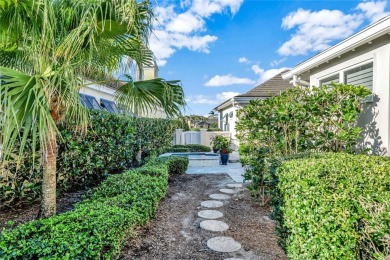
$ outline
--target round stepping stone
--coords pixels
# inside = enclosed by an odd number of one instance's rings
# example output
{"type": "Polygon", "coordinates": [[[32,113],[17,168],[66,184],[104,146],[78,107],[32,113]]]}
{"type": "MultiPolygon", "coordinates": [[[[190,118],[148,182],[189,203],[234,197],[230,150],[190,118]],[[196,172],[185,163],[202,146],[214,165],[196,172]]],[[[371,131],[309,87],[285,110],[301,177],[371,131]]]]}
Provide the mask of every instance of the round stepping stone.
{"type": "Polygon", "coordinates": [[[199,212],[198,211],[198,216],[202,218],[209,219],[214,219],[221,218],[223,215],[223,213],[219,211],[213,210],[204,210],[199,212]]]}
{"type": "Polygon", "coordinates": [[[201,202],[201,205],[204,207],[210,208],[214,208],[223,206],[223,203],[219,201],[213,200],[207,200],[209,201],[205,201],[201,202]]]}
{"type": "Polygon", "coordinates": [[[229,194],[233,194],[237,192],[238,191],[236,191],[232,189],[220,189],[220,193],[221,192],[229,194]]]}
{"type": "Polygon", "coordinates": [[[216,237],[209,239],[207,242],[207,246],[212,250],[219,252],[228,252],[226,253],[238,251],[241,247],[241,244],[234,240],[233,238],[229,237],[216,237]]]}
{"type": "Polygon", "coordinates": [[[228,187],[233,188],[241,188],[244,186],[242,184],[236,183],[234,184],[227,184],[228,187]]]}
{"type": "Polygon", "coordinates": [[[200,227],[203,229],[216,232],[221,232],[226,230],[230,227],[227,224],[221,221],[215,220],[205,220],[201,222],[200,223],[200,227]]]}
{"type": "Polygon", "coordinates": [[[224,200],[229,199],[232,197],[224,194],[211,194],[209,197],[216,200],[224,200]]]}

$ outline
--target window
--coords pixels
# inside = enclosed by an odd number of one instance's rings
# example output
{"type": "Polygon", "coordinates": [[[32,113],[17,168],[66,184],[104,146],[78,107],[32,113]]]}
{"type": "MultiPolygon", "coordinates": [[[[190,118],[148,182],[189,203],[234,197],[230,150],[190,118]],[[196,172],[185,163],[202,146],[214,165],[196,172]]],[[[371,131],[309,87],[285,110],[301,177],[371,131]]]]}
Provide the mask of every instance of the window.
{"type": "Polygon", "coordinates": [[[101,103],[103,108],[104,108],[109,112],[117,114],[119,113],[119,111],[116,105],[113,101],[102,99],[101,98],[101,103]]]}
{"type": "Polygon", "coordinates": [[[330,85],[332,82],[339,83],[339,74],[335,74],[335,75],[330,76],[326,78],[320,80],[320,86],[326,85],[330,85]]]}
{"type": "Polygon", "coordinates": [[[96,109],[100,110],[101,108],[101,107],[95,98],[95,97],[83,94],[79,94],[81,99],[82,104],[87,108],[92,109],[96,109]]]}
{"type": "Polygon", "coordinates": [[[362,85],[372,90],[373,82],[373,63],[369,63],[352,69],[344,72],[344,83],[354,85],[362,85]]]}

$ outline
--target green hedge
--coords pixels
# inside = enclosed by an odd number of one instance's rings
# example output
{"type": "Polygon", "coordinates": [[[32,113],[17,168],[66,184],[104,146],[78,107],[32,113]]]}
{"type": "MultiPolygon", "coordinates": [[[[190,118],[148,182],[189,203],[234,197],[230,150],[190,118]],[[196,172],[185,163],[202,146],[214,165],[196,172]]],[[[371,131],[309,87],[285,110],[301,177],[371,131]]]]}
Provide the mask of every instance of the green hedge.
{"type": "Polygon", "coordinates": [[[153,158],[146,164],[151,165],[161,164],[163,163],[167,165],[169,173],[173,175],[178,175],[185,174],[189,164],[189,160],[188,157],[174,156],[171,156],[167,157],[161,157],[153,158]]]}
{"type": "Polygon", "coordinates": [[[273,161],[269,168],[272,183],[274,183],[272,205],[274,209],[274,215],[279,223],[278,232],[281,238],[289,259],[382,259],[390,253],[390,159],[386,157],[380,157],[338,153],[334,154],[319,154],[302,156],[308,158],[292,158],[273,161]]]}
{"type": "Polygon", "coordinates": [[[76,205],[75,210],[45,219],[33,221],[13,229],[3,229],[0,238],[0,259],[36,259],[40,258],[51,259],[86,259],[113,258],[118,252],[123,242],[136,225],[143,225],[155,214],[159,202],[165,195],[168,185],[168,167],[176,161],[181,163],[183,158],[172,157],[167,160],[154,160],[143,167],[117,175],[112,175],[99,186],[92,191],[88,199],[76,205]]]}
{"type": "Polygon", "coordinates": [[[171,148],[167,148],[165,152],[168,153],[175,153],[186,152],[190,152],[190,149],[189,148],[179,147],[169,147],[171,148]]]}
{"type": "MultiPolygon", "coordinates": [[[[68,124],[59,126],[62,138],[58,138],[58,155],[57,160],[58,188],[67,189],[77,186],[87,186],[95,184],[106,178],[109,174],[120,173],[129,168],[134,162],[138,151],[142,150],[144,158],[150,155],[158,155],[171,145],[173,134],[178,121],[162,119],[134,118],[122,115],[116,115],[101,111],[91,110],[90,115],[90,125],[85,136],[73,131],[75,126],[68,124]]],[[[39,157],[33,162],[31,158],[31,149],[27,149],[21,168],[16,171],[16,165],[11,161],[0,167],[0,207],[10,205],[22,200],[33,200],[40,196],[42,169],[39,157]]]]}
{"type": "Polygon", "coordinates": [[[195,144],[188,144],[186,145],[175,145],[171,147],[174,149],[188,149],[189,152],[210,152],[211,150],[211,148],[207,146],[195,144]]]}

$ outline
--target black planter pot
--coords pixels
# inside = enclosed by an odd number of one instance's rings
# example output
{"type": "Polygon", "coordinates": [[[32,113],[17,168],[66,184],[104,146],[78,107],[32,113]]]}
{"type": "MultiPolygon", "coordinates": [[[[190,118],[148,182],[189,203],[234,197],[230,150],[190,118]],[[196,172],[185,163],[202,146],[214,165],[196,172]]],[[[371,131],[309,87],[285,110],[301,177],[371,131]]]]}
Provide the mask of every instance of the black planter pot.
{"type": "Polygon", "coordinates": [[[217,153],[219,149],[218,148],[214,148],[213,146],[213,152],[216,153],[217,153]]]}
{"type": "Polygon", "coordinates": [[[223,165],[227,165],[228,160],[229,158],[229,154],[223,154],[219,155],[221,156],[221,164],[223,165]]]}

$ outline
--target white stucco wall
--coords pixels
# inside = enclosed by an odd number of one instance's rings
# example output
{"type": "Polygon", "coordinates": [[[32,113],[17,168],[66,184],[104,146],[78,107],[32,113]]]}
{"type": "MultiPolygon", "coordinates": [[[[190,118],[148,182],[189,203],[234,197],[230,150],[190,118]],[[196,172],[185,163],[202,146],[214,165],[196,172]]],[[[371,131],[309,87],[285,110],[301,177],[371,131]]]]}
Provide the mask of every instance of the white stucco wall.
{"type": "Polygon", "coordinates": [[[374,102],[364,103],[365,109],[359,121],[359,125],[363,128],[363,137],[359,145],[371,148],[374,154],[389,155],[390,139],[390,108],[389,104],[390,92],[390,38],[388,34],[370,43],[360,47],[355,50],[330,61],[310,71],[310,86],[314,85],[318,86],[321,79],[328,77],[336,73],[340,73],[340,82],[343,82],[343,72],[366,63],[373,62],[373,84],[374,102]]]}
{"type": "MultiPolygon", "coordinates": [[[[223,109],[219,111],[220,114],[221,112],[223,116],[226,114],[230,115],[230,112],[233,112],[233,117],[228,117],[229,130],[227,131],[229,132],[232,139],[232,141],[237,147],[239,143],[236,137],[236,129],[237,113],[236,113],[239,108],[238,107],[234,107],[230,106],[228,107],[223,109]]],[[[226,120],[227,119],[223,118],[223,123],[221,126],[220,117],[219,120],[218,124],[219,128],[225,131],[225,124],[226,120]]]]}
{"type": "Polygon", "coordinates": [[[101,100],[99,99],[104,99],[113,101],[114,100],[114,96],[115,90],[111,88],[100,85],[92,84],[94,85],[89,85],[83,88],[79,91],[82,95],[83,94],[89,95],[94,97],[99,101],[101,100]]]}

